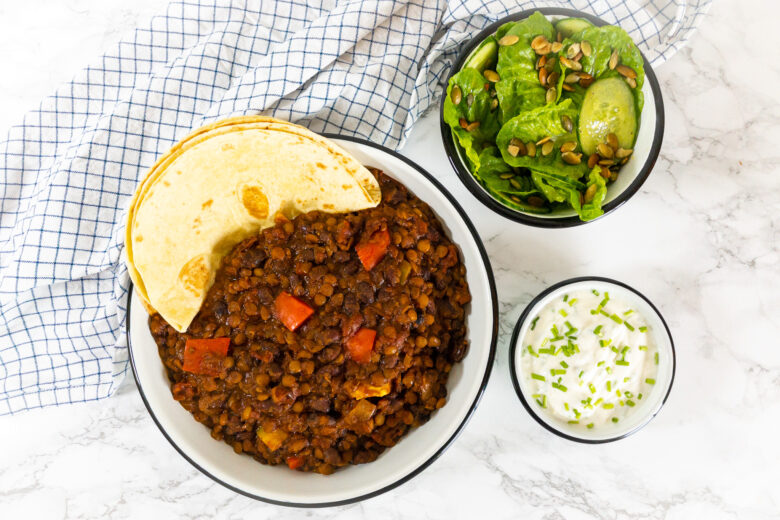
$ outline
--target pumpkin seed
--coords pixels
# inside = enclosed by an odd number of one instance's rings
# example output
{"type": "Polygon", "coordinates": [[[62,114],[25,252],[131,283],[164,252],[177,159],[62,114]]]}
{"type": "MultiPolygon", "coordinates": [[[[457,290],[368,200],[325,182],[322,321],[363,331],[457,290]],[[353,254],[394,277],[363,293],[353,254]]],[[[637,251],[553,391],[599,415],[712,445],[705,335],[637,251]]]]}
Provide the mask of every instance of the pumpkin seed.
{"type": "Polygon", "coordinates": [[[534,142],[530,142],[526,144],[527,155],[531,157],[535,157],[536,155],[536,146],[534,142]]]}
{"type": "Polygon", "coordinates": [[[614,171],[610,173],[610,181],[612,181],[613,182],[617,180],[618,176],[618,172],[614,171]]]}
{"type": "Polygon", "coordinates": [[[600,166],[600,173],[602,177],[608,180],[610,179],[611,173],[608,168],[604,166],[600,166]]]}
{"type": "Polygon", "coordinates": [[[497,92],[495,90],[491,90],[489,93],[489,94],[491,98],[495,98],[497,96],[497,92]]]}
{"type": "Polygon", "coordinates": [[[466,130],[469,132],[471,132],[475,130],[480,126],[480,122],[479,121],[475,121],[467,125],[466,130]]]}
{"type": "Polygon", "coordinates": [[[453,104],[458,105],[462,100],[462,92],[459,86],[457,85],[456,85],[452,88],[451,93],[451,100],[453,104]]]}
{"type": "Polygon", "coordinates": [[[538,35],[533,38],[530,45],[532,49],[536,51],[544,46],[549,44],[547,38],[543,35],[538,35]]]}
{"type": "Polygon", "coordinates": [[[546,68],[542,68],[539,72],[539,81],[542,86],[546,86],[547,76],[548,76],[548,72],[546,68]]]}
{"type": "Polygon", "coordinates": [[[585,57],[590,57],[592,53],[592,48],[591,44],[587,41],[582,41],[581,44],[581,50],[585,57]]]}
{"type": "Polygon", "coordinates": [[[535,52],[540,55],[545,55],[550,53],[551,51],[551,45],[548,41],[546,44],[541,47],[537,49],[535,49],[535,52]]]}
{"type": "Polygon", "coordinates": [[[514,173],[504,173],[499,175],[500,179],[504,180],[511,179],[516,176],[515,175],[514,173]]]}
{"type": "Polygon", "coordinates": [[[607,138],[606,142],[613,150],[617,150],[619,146],[617,137],[615,134],[610,132],[607,136],[607,138]]]}
{"type": "Polygon", "coordinates": [[[591,184],[587,189],[584,195],[584,200],[587,204],[588,203],[592,201],[595,195],[597,189],[597,185],[595,184],[591,184]]]}
{"type": "Polygon", "coordinates": [[[519,153],[519,148],[516,146],[510,144],[507,148],[507,152],[513,157],[517,157],[519,153]]]}
{"type": "Polygon", "coordinates": [[[532,196],[528,197],[527,202],[531,205],[535,207],[541,207],[544,205],[544,201],[541,197],[535,196],[532,196]]]}
{"type": "Polygon", "coordinates": [[[582,65],[578,62],[569,59],[565,57],[561,57],[560,59],[561,63],[562,64],[566,67],[575,71],[581,71],[582,69],[582,65]]]}
{"type": "Polygon", "coordinates": [[[521,183],[516,179],[512,178],[510,181],[510,185],[516,189],[520,190],[522,187],[521,183]]]}
{"type": "Polygon", "coordinates": [[[592,84],[594,80],[593,76],[587,75],[587,77],[584,76],[580,78],[579,84],[581,87],[586,88],[592,84]]]}
{"type": "Polygon", "coordinates": [[[498,82],[500,79],[500,77],[498,73],[492,70],[486,69],[483,74],[484,76],[489,82],[494,83],[498,82]]]}
{"type": "Polygon", "coordinates": [[[618,63],[619,56],[617,50],[613,50],[613,51],[609,59],[608,65],[610,70],[614,70],[616,67],[618,63]]]}
{"type": "Polygon", "coordinates": [[[522,199],[519,198],[519,197],[512,195],[509,196],[511,200],[519,204],[522,204],[522,199]]]}
{"type": "Polygon", "coordinates": [[[584,203],[584,197],[582,193],[580,192],[578,193],[579,197],[579,202],[581,207],[584,203]]]}
{"type": "Polygon", "coordinates": [[[583,55],[584,54],[580,51],[573,59],[575,61],[580,61],[583,55]]]}
{"type": "Polygon", "coordinates": [[[548,71],[548,73],[552,71],[555,67],[556,62],[556,58],[557,57],[553,56],[549,58],[548,58],[546,62],[545,67],[548,71]]]}
{"type": "Polygon", "coordinates": [[[599,158],[598,154],[594,153],[589,156],[587,166],[591,169],[595,166],[596,166],[599,160],[599,158]]]}
{"type": "Polygon", "coordinates": [[[561,32],[557,32],[556,39],[557,42],[562,42],[563,38],[563,36],[561,32]]]}
{"type": "Polygon", "coordinates": [[[603,160],[599,160],[598,164],[602,166],[610,166],[614,165],[614,161],[610,159],[601,159],[603,160]]]}
{"type": "Polygon", "coordinates": [[[556,72],[552,72],[550,73],[549,73],[547,78],[547,82],[551,87],[556,85],[559,78],[559,74],[556,72]]]}
{"type": "Polygon", "coordinates": [[[628,85],[632,88],[636,88],[637,84],[635,79],[626,77],[625,80],[628,85]]]}
{"type": "Polygon", "coordinates": [[[554,143],[551,141],[546,141],[542,147],[542,155],[545,156],[549,155],[553,151],[554,147],[554,143]]]}
{"type": "Polygon", "coordinates": [[[546,102],[548,103],[552,103],[556,100],[557,96],[557,92],[556,88],[552,87],[547,90],[546,95],[546,102]]]}
{"type": "Polygon", "coordinates": [[[537,146],[540,146],[552,140],[551,136],[547,136],[538,141],[536,143],[537,146]]]}
{"type": "Polygon", "coordinates": [[[618,148],[618,149],[615,154],[615,157],[619,159],[627,158],[628,157],[632,154],[633,150],[632,149],[628,149],[618,148]]]}
{"type": "Polygon", "coordinates": [[[468,126],[468,121],[464,118],[460,118],[459,121],[459,125],[464,129],[466,129],[468,126]]]}
{"type": "Polygon", "coordinates": [[[572,165],[581,164],[581,154],[572,152],[563,153],[561,157],[563,160],[565,162],[572,165]]]}
{"type": "Polygon", "coordinates": [[[616,68],[617,72],[623,76],[628,78],[635,79],[637,76],[636,72],[631,68],[627,66],[623,65],[618,65],[616,68]]]}
{"type": "Polygon", "coordinates": [[[567,58],[572,59],[580,52],[580,44],[576,42],[575,42],[568,47],[567,52],[566,54],[567,58]]]}
{"type": "Polygon", "coordinates": [[[538,70],[544,67],[547,61],[547,56],[540,56],[536,64],[536,70],[538,70]]]}
{"type": "Polygon", "coordinates": [[[571,85],[565,83],[562,85],[562,89],[573,93],[574,89],[571,85]]]}
{"type": "Polygon", "coordinates": [[[561,118],[561,122],[564,129],[568,132],[572,132],[573,128],[573,123],[571,119],[568,115],[563,115],[561,118]]]}
{"type": "Polygon", "coordinates": [[[558,53],[563,47],[562,43],[558,41],[551,43],[551,51],[554,53],[558,53]]]}
{"type": "Polygon", "coordinates": [[[491,101],[491,110],[495,110],[498,106],[499,104],[498,99],[494,98],[491,101]]]}
{"type": "Polygon", "coordinates": [[[578,72],[573,72],[568,74],[567,74],[564,79],[564,83],[574,83],[578,82],[581,78],[581,77],[578,72]]]}
{"type": "Polygon", "coordinates": [[[525,144],[519,139],[517,138],[513,138],[510,140],[510,144],[518,147],[519,151],[519,155],[525,155],[526,153],[526,148],[525,144]]]}
{"type": "Polygon", "coordinates": [[[629,159],[629,157],[626,157],[621,160],[620,164],[623,165],[627,163],[629,159]]]}
{"type": "Polygon", "coordinates": [[[469,93],[466,99],[467,105],[470,108],[473,103],[474,99],[474,95],[471,93],[469,93]]]}
{"type": "Polygon", "coordinates": [[[605,143],[599,143],[597,146],[597,151],[602,157],[606,159],[610,159],[614,156],[614,152],[612,147],[605,143]]]}
{"type": "Polygon", "coordinates": [[[577,142],[573,141],[569,141],[562,144],[560,149],[562,153],[570,152],[575,150],[577,146],[577,142]]]}
{"type": "Polygon", "coordinates": [[[519,36],[518,36],[514,34],[508,34],[504,36],[498,41],[499,45],[504,46],[511,46],[515,44],[519,41],[519,36]]]}

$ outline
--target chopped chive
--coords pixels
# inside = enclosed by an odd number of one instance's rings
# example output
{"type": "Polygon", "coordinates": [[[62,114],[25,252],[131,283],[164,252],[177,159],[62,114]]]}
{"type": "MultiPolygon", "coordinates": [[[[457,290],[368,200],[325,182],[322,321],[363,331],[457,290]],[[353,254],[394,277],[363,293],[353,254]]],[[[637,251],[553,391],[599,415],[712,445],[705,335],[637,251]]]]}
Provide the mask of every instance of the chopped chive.
{"type": "Polygon", "coordinates": [[[619,352],[618,348],[616,346],[612,346],[611,349],[614,353],[618,354],[619,352]]]}
{"type": "Polygon", "coordinates": [[[562,351],[563,353],[563,347],[558,347],[558,348],[555,353],[556,356],[560,354],[562,351]]]}
{"type": "Polygon", "coordinates": [[[574,306],[576,304],[577,300],[577,298],[573,298],[568,302],[570,306],[574,306]]]}
{"type": "Polygon", "coordinates": [[[631,364],[627,361],[623,360],[619,360],[615,361],[615,364],[621,366],[628,366],[631,364]]]}
{"type": "Polygon", "coordinates": [[[645,381],[647,384],[654,385],[655,383],[655,379],[651,378],[646,378],[645,381]]]}
{"type": "Polygon", "coordinates": [[[618,397],[621,397],[622,395],[621,391],[618,389],[617,388],[615,392],[618,397]]]}
{"type": "Polygon", "coordinates": [[[568,299],[568,294],[565,294],[563,297],[563,301],[566,302],[568,299]]]}
{"type": "Polygon", "coordinates": [[[614,417],[611,419],[613,423],[616,423],[620,420],[616,417],[614,417]]]}
{"type": "Polygon", "coordinates": [[[578,376],[578,378],[582,378],[583,373],[585,372],[583,371],[581,371],[578,376]]]}
{"type": "Polygon", "coordinates": [[[568,368],[568,364],[564,361],[561,361],[560,364],[563,368],[568,368]]]}
{"type": "Polygon", "coordinates": [[[637,397],[639,401],[640,400],[641,400],[643,396],[642,392],[641,394],[640,392],[637,397]]]}
{"type": "Polygon", "coordinates": [[[635,406],[635,402],[629,399],[629,400],[626,401],[626,404],[630,407],[631,407],[635,406]]]}
{"type": "Polygon", "coordinates": [[[613,313],[613,314],[609,316],[612,320],[619,324],[622,324],[623,322],[623,321],[620,317],[613,313]]]}
{"type": "Polygon", "coordinates": [[[597,363],[597,367],[600,367],[604,365],[605,363],[605,361],[601,361],[597,363]]]}
{"type": "Polygon", "coordinates": [[[634,331],[635,329],[631,324],[626,321],[623,322],[623,323],[630,331],[634,331]]]}
{"type": "Polygon", "coordinates": [[[566,370],[564,369],[551,369],[550,371],[553,376],[562,374],[566,374],[566,370]]]}
{"type": "Polygon", "coordinates": [[[602,348],[610,345],[611,341],[611,339],[607,340],[599,340],[599,343],[602,348]]]}
{"type": "Polygon", "coordinates": [[[542,381],[546,381],[546,377],[532,372],[531,377],[534,379],[542,381]]]}
{"type": "Polygon", "coordinates": [[[591,315],[593,315],[598,314],[598,310],[594,309],[591,309],[590,311],[591,315]]]}
{"type": "Polygon", "coordinates": [[[607,381],[606,385],[607,391],[611,391],[611,381],[607,381]]]}
{"type": "Polygon", "coordinates": [[[568,424],[579,424],[579,421],[577,420],[570,420],[569,419],[568,424]]]}
{"type": "Polygon", "coordinates": [[[532,320],[530,328],[533,331],[539,319],[539,316],[537,316],[532,320]]]}
{"type": "Polygon", "coordinates": [[[570,409],[569,404],[566,402],[564,402],[564,407],[566,411],[569,411],[570,409]]]}
{"type": "Polygon", "coordinates": [[[597,399],[594,403],[594,406],[598,406],[603,400],[603,398],[601,398],[597,399]]]}
{"type": "Polygon", "coordinates": [[[629,391],[625,391],[623,392],[626,397],[629,398],[633,397],[633,393],[629,391]]]}
{"type": "Polygon", "coordinates": [[[630,381],[630,377],[624,377],[624,383],[628,382],[630,381]]]}
{"type": "Polygon", "coordinates": [[[647,350],[647,346],[643,345],[641,346],[640,346],[637,348],[641,351],[645,351],[647,350]]]}
{"type": "Polygon", "coordinates": [[[561,391],[566,392],[567,392],[567,387],[558,383],[554,383],[556,382],[552,383],[552,387],[561,391]]]}
{"type": "Polygon", "coordinates": [[[546,354],[553,355],[555,352],[555,348],[553,347],[549,347],[547,348],[540,348],[538,352],[541,354],[546,354]]]}
{"type": "Polygon", "coordinates": [[[605,312],[607,311],[599,310],[600,311],[598,312],[606,317],[610,317],[609,313],[605,312]]]}
{"type": "Polygon", "coordinates": [[[598,325],[594,330],[594,334],[599,335],[600,335],[602,329],[602,325],[598,325]]]}
{"type": "Polygon", "coordinates": [[[559,312],[563,317],[567,317],[568,315],[568,314],[564,309],[560,309],[559,312]]]}
{"type": "Polygon", "coordinates": [[[575,408],[572,410],[576,417],[579,419],[580,416],[581,418],[581,413],[575,408]]]}
{"type": "Polygon", "coordinates": [[[622,399],[620,400],[619,401],[620,406],[625,406],[625,402],[622,399]]]}
{"type": "Polygon", "coordinates": [[[628,316],[632,314],[634,312],[631,308],[623,313],[624,316],[628,316]]]}
{"type": "Polygon", "coordinates": [[[588,386],[590,390],[590,392],[595,394],[596,393],[596,389],[594,385],[591,383],[590,382],[588,386]]]}
{"type": "Polygon", "coordinates": [[[606,296],[599,304],[598,309],[599,307],[599,310],[605,307],[609,300],[608,296],[607,298],[606,296]]]}
{"type": "Polygon", "coordinates": [[[600,295],[598,291],[594,289],[592,289],[592,293],[597,296],[599,296],[600,295]]]}
{"type": "Polygon", "coordinates": [[[658,365],[659,363],[659,354],[660,353],[656,352],[654,357],[655,361],[655,364],[658,365]]]}
{"type": "Polygon", "coordinates": [[[588,429],[592,429],[594,427],[594,423],[589,423],[587,426],[588,429]]]}
{"type": "Polygon", "coordinates": [[[610,403],[604,403],[602,406],[603,409],[612,409],[614,408],[614,404],[610,403]]]}
{"type": "Polygon", "coordinates": [[[624,354],[630,350],[630,347],[626,345],[627,346],[623,346],[623,347],[620,352],[622,353],[620,354],[624,354]]]}
{"type": "Polygon", "coordinates": [[[606,369],[605,369],[608,374],[612,374],[612,367],[607,366],[606,369]]]}
{"type": "Polygon", "coordinates": [[[647,331],[647,326],[640,326],[639,329],[639,331],[644,333],[645,332],[647,331]]]}

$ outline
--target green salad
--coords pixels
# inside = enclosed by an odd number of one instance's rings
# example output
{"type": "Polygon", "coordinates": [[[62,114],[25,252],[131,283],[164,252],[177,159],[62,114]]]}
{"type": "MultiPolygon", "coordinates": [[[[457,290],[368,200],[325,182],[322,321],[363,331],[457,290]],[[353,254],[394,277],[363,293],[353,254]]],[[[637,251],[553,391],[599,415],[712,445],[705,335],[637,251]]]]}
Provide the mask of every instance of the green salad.
{"type": "Polygon", "coordinates": [[[582,220],[591,220],[603,214],[602,206],[609,182],[616,180],[620,167],[630,159],[637,133],[643,102],[641,89],[644,81],[643,60],[640,52],[626,32],[617,26],[595,27],[585,19],[569,18],[553,23],[538,11],[526,19],[505,24],[478,46],[460,70],[450,78],[442,114],[463,152],[472,174],[492,196],[506,206],[519,211],[542,214],[564,207],[573,208],[582,220]]]}

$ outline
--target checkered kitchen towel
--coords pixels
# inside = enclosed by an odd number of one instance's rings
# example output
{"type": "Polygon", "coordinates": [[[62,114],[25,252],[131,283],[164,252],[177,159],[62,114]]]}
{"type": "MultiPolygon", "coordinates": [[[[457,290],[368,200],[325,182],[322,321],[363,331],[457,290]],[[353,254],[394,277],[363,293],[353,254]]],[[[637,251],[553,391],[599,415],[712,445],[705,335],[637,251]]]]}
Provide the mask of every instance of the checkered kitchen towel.
{"type": "Polygon", "coordinates": [[[443,82],[461,46],[489,23],[510,13],[541,6],[574,7],[625,27],[655,64],[661,63],[687,42],[708,8],[711,0],[587,0],[529,1],[507,0],[234,0],[192,0],[171,3],[164,14],[156,17],[49,96],[0,141],[0,415],[48,405],[94,400],[111,395],[128,369],[124,325],[129,280],[121,258],[125,210],[136,185],[155,158],[193,128],[227,115],[264,113],[306,125],[316,131],[355,135],[392,147],[399,147],[420,115],[440,97],[443,82]]]}

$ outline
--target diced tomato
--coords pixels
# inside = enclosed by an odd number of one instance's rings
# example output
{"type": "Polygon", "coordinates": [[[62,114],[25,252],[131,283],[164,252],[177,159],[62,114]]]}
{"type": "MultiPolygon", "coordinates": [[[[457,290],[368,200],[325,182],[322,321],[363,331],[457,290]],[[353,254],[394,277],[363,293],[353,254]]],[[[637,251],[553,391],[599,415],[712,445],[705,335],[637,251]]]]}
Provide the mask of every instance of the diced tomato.
{"type": "Polygon", "coordinates": [[[298,299],[286,292],[281,292],[275,301],[275,315],[290,331],[294,331],[301,325],[314,313],[313,309],[298,299]]]}
{"type": "Polygon", "coordinates": [[[286,461],[289,468],[294,470],[302,466],[304,462],[304,458],[299,456],[289,456],[291,457],[287,457],[286,461]]]}
{"type": "Polygon", "coordinates": [[[185,371],[197,374],[215,376],[219,375],[220,371],[221,358],[226,357],[230,343],[230,338],[213,338],[211,339],[188,339],[185,344],[182,369],[185,371]]]}
{"type": "Polygon", "coordinates": [[[369,271],[380,262],[385,255],[390,242],[390,234],[385,228],[372,234],[368,240],[358,243],[355,247],[356,252],[365,269],[369,271]]]}
{"type": "Polygon", "coordinates": [[[370,361],[376,335],[376,331],[370,329],[362,328],[346,341],[346,347],[350,356],[355,362],[362,363],[367,363],[370,361]]]}

